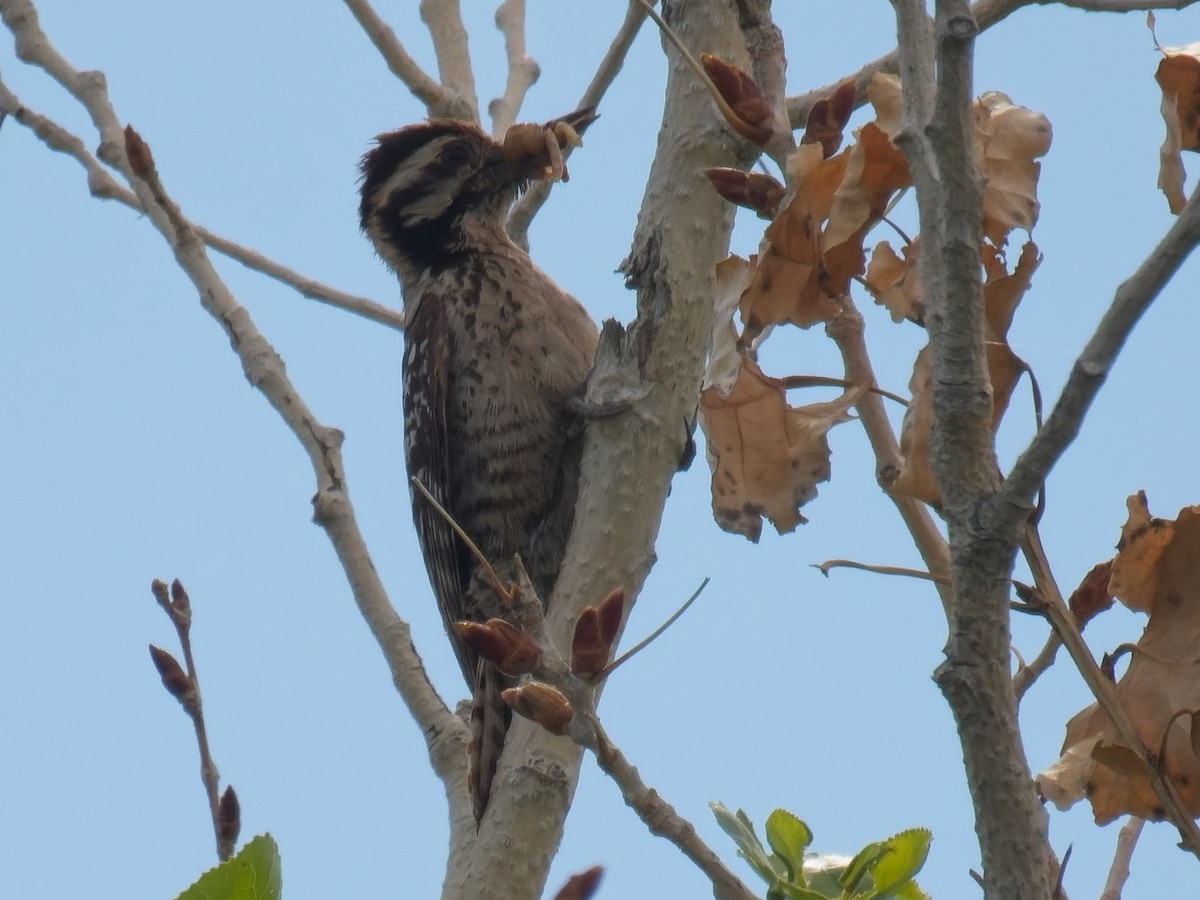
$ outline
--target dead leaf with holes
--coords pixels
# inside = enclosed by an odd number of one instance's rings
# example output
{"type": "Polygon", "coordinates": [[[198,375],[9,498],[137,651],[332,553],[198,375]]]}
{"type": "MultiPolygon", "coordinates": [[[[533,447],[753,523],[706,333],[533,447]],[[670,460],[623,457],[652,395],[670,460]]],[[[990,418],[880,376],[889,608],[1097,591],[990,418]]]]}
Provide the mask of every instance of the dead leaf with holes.
{"type": "Polygon", "coordinates": [[[1167,134],[1160,151],[1160,168],[1158,185],[1167,197],[1171,213],[1178,214],[1187,202],[1184,186],[1186,175],[1181,154],[1183,150],[1200,151],[1200,42],[1179,48],[1160,47],[1156,42],[1156,47],[1164,55],[1154,76],[1162,91],[1161,113],[1165,122],[1167,134]]]}
{"type": "MultiPolygon", "coordinates": [[[[1018,380],[1028,365],[1013,352],[1007,341],[1007,335],[1016,307],[1030,286],[1033,274],[1042,258],[1034,242],[1026,242],[1013,272],[1008,273],[1003,251],[985,244],[981,253],[987,278],[984,285],[986,356],[992,391],[992,428],[998,427],[1006,411],[1018,380]]],[[[933,473],[930,453],[933,419],[933,361],[931,348],[927,346],[918,353],[909,387],[912,399],[902,422],[900,447],[903,463],[899,474],[891,486],[894,491],[912,496],[936,506],[941,502],[940,491],[933,473]]]]}
{"type": "Polygon", "coordinates": [[[895,323],[907,319],[921,325],[924,319],[923,290],[918,269],[919,237],[910,244],[902,248],[903,258],[895,253],[889,242],[881,241],[874,249],[864,277],[865,284],[875,301],[888,309],[895,323]]]}
{"type": "MultiPolygon", "coordinates": [[[[1190,815],[1200,816],[1200,722],[1186,711],[1200,712],[1200,506],[1185,507],[1173,522],[1151,517],[1144,491],[1128,498],[1129,516],[1122,532],[1108,588],[1126,606],[1150,614],[1144,633],[1131,652],[1130,664],[1115,688],[1150,758],[1173,783],[1190,815]]],[[[1095,703],[1069,720],[1061,758],[1037,777],[1039,789],[1062,810],[1086,796],[1090,800],[1096,822],[1103,825],[1124,814],[1159,820],[1164,814],[1151,786],[1152,774],[1139,752],[1122,743],[1107,715],[1095,703]]]]}
{"type": "Polygon", "coordinates": [[[1030,231],[1036,222],[1040,211],[1036,190],[1041,166],[1036,160],[1048,152],[1052,138],[1052,129],[1047,116],[1014,104],[1006,94],[992,91],[982,95],[974,104],[974,146],[978,165],[987,182],[983,197],[983,225],[985,237],[997,247],[1003,247],[1011,230],[1018,228],[1030,231]]]}
{"type": "Polygon", "coordinates": [[[712,479],[714,517],[721,528],[757,541],[761,534],[763,516],[769,519],[779,533],[787,533],[806,520],[799,510],[817,494],[816,484],[829,480],[831,472],[827,432],[835,425],[850,419],[849,410],[865,392],[865,387],[851,388],[835,401],[794,408],[787,404],[785,381],[765,375],[753,360],[745,356],[737,382],[727,397],[713,387],[702,392],[700,403],[700,422],[705,434],[712,479]]]}

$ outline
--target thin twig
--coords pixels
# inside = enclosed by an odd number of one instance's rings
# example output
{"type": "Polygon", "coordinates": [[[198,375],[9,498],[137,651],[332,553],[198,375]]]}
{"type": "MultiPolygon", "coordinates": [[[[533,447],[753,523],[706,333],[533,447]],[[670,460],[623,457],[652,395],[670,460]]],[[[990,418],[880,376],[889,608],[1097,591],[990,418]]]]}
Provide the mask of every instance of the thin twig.
{"type": "MultiPolygon", "coordinates": [[[[206,245],[251,269],[292,287],[303,296],[399,330],[403,328],[404,320],[403,313],[366,298],[346,293],[307,277],[249,248],[244,247],[193,222],[189,225],[206,245]]],[[[0,114],[11,114],[16,121],[29,129],[49,148],[75,159],[85,170],[90,193],[95,197],[113,200],[141,214],[145,212],[134,192],[119,183],[112,175],[86,148],[82,140],[54,121],[24,105],[0,80],[0,114]]]]}
{"type": "Polygon", "coordinates": [[[587,724],[585,728],[572,727],[572,737],[592,751],[600,768],[617,784],[627,805],[633,809],[653,834],[667,839],[696,864],[712,883],[714,897],[720,900],[752,900],[755,896],[721,861],[719,857],[700,837],[692,823],[679,815],[675,808],[644,782],[638,771],[606,734],[594,712],[587,712],[581,716],[575,716],[587,724]]]}
{"type": "Polygon", "coordinates": [[[195,286],[202,306],[224,330],[249,382],[260,391],[277,412],[308,454],[317,484],[313,519],[324,528],[344,569],[355,600],[391,670],[394,683],[430,743],[431,759],[442,778],[450,778],[454,764],[445,753],[455,743],[447,738],[457,732],[465,739],[466,726],[450,712],[429,680],[412,643],[410,628],[391,604],[355,519],[341,456],[342,433],[319,422],[288,377],[283,362],[213,268],[194,229],[166,194],[144,143],[143,177],[134,176],[126,149],[126,137],[108,97],[103,78],[76,70],[49,44],[29,0],[0,0],[0,18],[16,37],[19,58],[46,71],[86,108],[102,137],[100,157],[129,178],[148,219],[163,236],[179,264],[195,286]]]}
{"type": "MultiPolygon", "coordinates": [[[[849,380],[823,376],[793,375],[780,378],[786,389],[795,389],[813,387],[839,387],[849,389],[859,386],[849,380]]],[[[890,400],[905,408],[910,405],[910,401],[896,394],[873,385],[867,387],[867,392],[873,393],[890,400]]]]}
{"type": "Polygon", "coordinates": [[[1114,855],[1100,900],[1121,900],[1123,889],[1129,877],[1132,856],[1146,821],[1140,817],[1131,816],[1119,831],[1114,851],[1114,855]]]}
{"type": "Polygon", "coordinates": [[[741,117],[727,102],[700,62],[691,53],[681,39],[656,10],[648,0],[636,0],[642,7],[645,12],[655,23],[661,32],[676,49],[689,67],[708,91],[722,115],[729,122],[738,121],[741,117]]]}
{"type": "MultiPolygon", "coordinates": [[[[577,104],[577,109],[598,108],[601,100],[623,66],[626,56],[646,16],[644,11],[635,0],[631,0],[626,16],[590,83],[577,104]]],[[[533,219],[549,197],[555,181],[541,180],[534,183],[522,196],[510,211],[507,223],[507,230],[511,239],[524,249],[528,250],[528,231],[533,219]]],[[[568,158],[573,149],[570,145],[563,149],[564,158],[568,158]]]]}
{"type": "Polygon", "coordinates": [[[407,52],[396,36],[392,28],[383,21],[367,0],[344,0],[347,6],[385,61],[389,69],[422,103],[431,117],[471,118],[471,106],[453,91],[448,89],[428,75],[407,52]]]}
{"type": "Polygon", "coordinates": [[[1019,666],[1013,677],[1013,687],[1018,705],[1025,694],[1042,674],[1050,668],[1056,660],[1058,650],[1063,644],[1056,632],[1051,631],[1039,653],[1027,664],[1019,666]]]}
{"type": "Polygon", "coordinates": [[[525,29],[526,17],[526,0],[503,0],[498,7],[495,16],[496,25],[504,37],[508,72],[503,96],[494,99],[489,103],[488,110],[492,120],[492,133],[499,139],[515,121],[526,94],[531,86],[536,83],[540,75],[540,68],[537,62],[527,54],[525,29]]]}
{"type": "Polygon", "coordinates": [[[504,586],[493,566],[470,536],[454,518],[415,475],[409,479],[412,484],[424,498],[447,523],[463,542],[485,571],[494,589],[500,598],[507,604],[512,602],[514,594],[504,586]]]}
{"type": "MultiPolygon", "coordinates": [[[[895,505],[929,572],[944,577],[949,573],[949,548],[925,504],[911,497],[892,491],[891,486],[900,472],[903,464],[895,434],[879,396],[867,391],[856,403],[856,410],[875,455],[877,480],[895,505]]],[[[876,381],[865,341],[865,324],[862,316],[848,294],[837,299],[841,310],[827,325],[826,332],[837,346],[842,356],[847,382],[875,385],[876,381]]],[[[947,585],[935,581],[944,610],[948,616],[952,603],[952,592],[947,585]]]]}
{"type": "Polygon", "coordinates": [[[1007,522],[1015,524],[1027,515],[1029,500],[1044,482],[1050,470],[1077,435],[1086,414],[1130,333],[1140,318],[1200,241],[1200,191],[1196,191],[1176,221],[1133,275],[1117,289],[1112,303],[1075,363],[1065,386],[1045,422],[1016,462],[992,506],[1007,522]]]}
{"type": "Polygon", "coordinates": [[[831,559],[819,564],[812,565],[828,578],[830,570],[837,568],[847,568],[865,571],[877,574],[907,577],[928,581],[941,585],[950,586],[952,582],[948,576],[931,573],[927,571],[898,566],[868,564],[846,559],[831,559]]]}
{"type": "Polygon", "coordinates": [[[187,593],[178,578],[169,586],[156,578],[151,585],[152,594],[175,628],[186,666],[186,672],[169,652],[153,645],[149,646],[151,657],[166,689],[179,703],[192,722],[199,752],[201,777],[208,803],[219,861],[225,861],[232,856],[240,828],[240,812],[235,792],[229,785],[223,798],[219,790],[219,772],[212,755],[208,739],[198,675],[194,660],[190,638],[192,608],[187,593]]]}
{"type": "MultiPolygon", "coordinates": [[[[1182,9],[1192,5],[1200,0],[1139,0],[1132,2],[1125,0],[980,0],[971,6],[971,12],[981,32],[994,25],[1022,7],[1030,5],[1058,5],[1093,11],[1132,12],[1153,9],[1182,9]]],[[[829,96],[846,77],[852,78],[856,86],[856,108],[866,103],[866,88],[876,73],[896,74],[898,67],[898,52],[892,51],[864,65],[850,76],[844,76],[831,83],[788,98],[786,102],[788,117],[793,128],[803,128],[813,104],[819,99],[829,96]]]]}
{"type": "Polygon", "coordinates": [[[597,680],[603,680],[617,668],[645,648],[661,635],[684,614],[697,599],[711,580],[706,576],[700,585],[688,599],[666,620],[656,629],[619,657],[607,665],[597,678],[597,680]]]}

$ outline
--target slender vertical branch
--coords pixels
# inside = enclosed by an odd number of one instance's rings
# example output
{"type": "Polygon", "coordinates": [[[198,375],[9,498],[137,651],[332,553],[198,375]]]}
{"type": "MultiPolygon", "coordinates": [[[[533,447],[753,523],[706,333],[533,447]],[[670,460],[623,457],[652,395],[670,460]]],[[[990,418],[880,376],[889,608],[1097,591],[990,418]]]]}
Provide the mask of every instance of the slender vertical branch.
{"type": "Polygon", "coordinates": [[[931,463],[940,488],[949,533],[954,597],[945,659],[934,675],[956,719],[974,806],[987,898],[1048,897],[1052,888],[1045,814],[1036,798],[1017,723],[1015,694],[1009,672],[1008,582],[1020,532],[981,514],[999,487],[991,421],[992,395],[986,364],[980,254],[982,235],[982,180],[975,163],[972,138],[973,46],[979,28],[965,0],[938,0],[932,29],[921,0],[895,0],[904,106],[902,131],[896,139],[908,157],[917,192],[922,238],[920,266],[933,362],[934,406],[931,463]]]}
{"type": "Polygon", "coordinates": [[[471,118],[473,107],[471,103],[427,74],[408,53],[393,31],[376,12],[367,0],[343,0],[385,61],[389,69],[425,106],[431,117],[471,118]]]}
{"type": "Polygon", "coordinates": [[[468,48],[467,32],[463,23],[459,0],[421,0],[419,7],[421,19],[427,26],[431,34],[439,71],[439,79],[442,85],[457,95],[465,106],[468,114],[459,116],[475,123],[479,122],[478,102],[472,65],[468,48]]]}
{"type": "Polygon", "coordinates": [[[501,137],[514,122],[527,92],[540,76],[540,68],[536,61],[526,54],[526,5],[524,0],[504,0],[496,10],[495,20],[504,37],[508,72],[503,95],[491,101],[488,108],[492,121],[492,134],[501,137]]]}

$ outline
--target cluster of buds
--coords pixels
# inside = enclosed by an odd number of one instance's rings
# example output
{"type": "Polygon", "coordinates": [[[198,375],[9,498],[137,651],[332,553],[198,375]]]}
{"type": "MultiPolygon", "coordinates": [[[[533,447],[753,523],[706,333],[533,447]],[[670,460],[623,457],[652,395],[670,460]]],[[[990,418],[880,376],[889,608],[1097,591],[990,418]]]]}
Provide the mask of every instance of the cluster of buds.
{"type": "Polygon", "coordinates": [[[179,702],[195,726],[200,743],[201,767],[212,810],[219,858],[225,860],[232,856],[240,831],[240,806],[235,790],[230,786],[217,798],[218,780],[216,767],[209,755],[199,688],[191,661],[190,630],[192,611],[188,595],[181,582],[176,578],[169,587],[163,580],[154,579],[151,584],[152,596],[170,618],[176,630],[189,667],[187,671],[169,651],[151,644],[149,650],[154,665],[167,692],[179,702]]]}
{"type": "MultiPolygon", "coordinates": [[[[617,587],[597,605],[584,608],[576,622],[571,648],[570,671],[579,678],[591,681],[602,677],[613,652],[625,608],[625,590],[617,587]]],[[[493,618],[483,622],[459,621],[454,624],[455,632],[469,648],[510,677],[536,674],[542,667],[543,651],[533,639],[519,628],[504,619],[493,618]]],[[[536,722],[554,734],[565,734],[573,715],[571,703],[560,690],[542,681],[531,680],[501,693],[505,702],[517,713],[536,722]]]]}

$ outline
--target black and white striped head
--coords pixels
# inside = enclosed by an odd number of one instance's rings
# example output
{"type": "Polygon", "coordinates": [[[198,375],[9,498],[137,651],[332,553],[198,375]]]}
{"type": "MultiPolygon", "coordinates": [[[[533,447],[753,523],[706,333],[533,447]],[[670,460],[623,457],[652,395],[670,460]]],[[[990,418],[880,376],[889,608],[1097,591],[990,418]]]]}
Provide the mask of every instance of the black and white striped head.
{"type": "MultiPolygon", "coordinates": [[[[496,241],[505,241],[505,219],[512,203],[528,181],[542,176],[547,167],[547,153],[515,151],[510,144],[498,142],[475,125],[459,121],[434,119],[378,136],[378,144],[362,158],[360,224],[381,256],[401,277],[423,270],[436,270],[455,264],[462,256],[496,241]]],[[[581,130],[596,117],[589,108],[558,120],[581,130]]]]}

